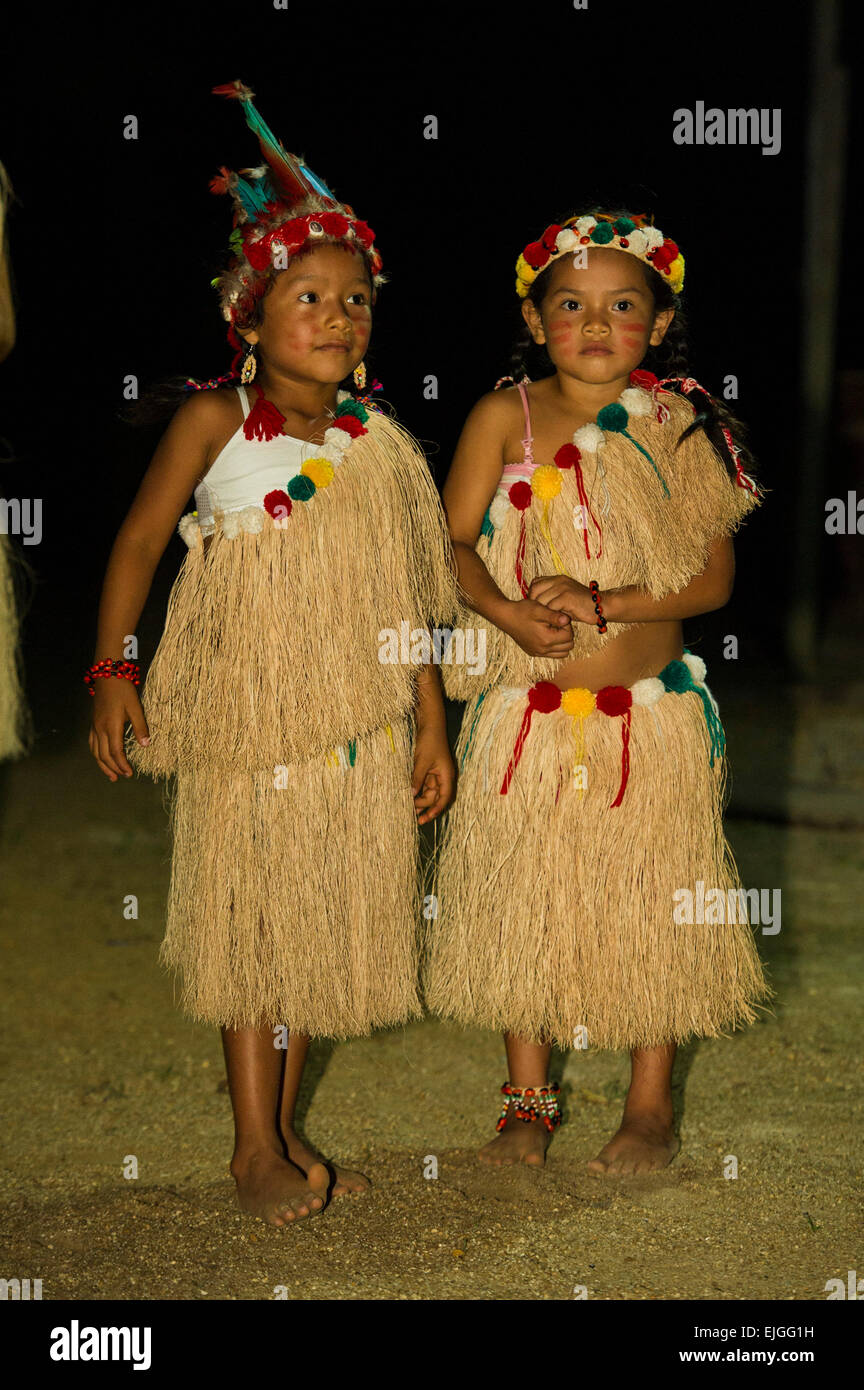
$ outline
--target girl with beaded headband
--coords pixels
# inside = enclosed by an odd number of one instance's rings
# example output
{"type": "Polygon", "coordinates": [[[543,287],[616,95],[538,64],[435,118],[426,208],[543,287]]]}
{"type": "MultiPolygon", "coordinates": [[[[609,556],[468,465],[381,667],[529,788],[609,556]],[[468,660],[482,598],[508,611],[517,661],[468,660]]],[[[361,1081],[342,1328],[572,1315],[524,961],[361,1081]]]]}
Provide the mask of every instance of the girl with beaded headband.
{"type": "Polygon", "coordinates": [[[337,388],[362,363],[381,266],[372,231],[268,131],[242,83],[213,90],[240,101],[267,163],[258,169],[220,173],[213,190],[231,192],[235,206],[232,265],[218,282],[231,342],[245,360],[239,386],[194,382],[159,446],[111,552],[100,610],[96,661],[86,677],[95,701],[90,749],[110,781],[138,772],[170,780],[173,854],[162,960],[182,976],[184,1006],[191,1017],[221,1026],[236,1132],[232,1169],[243,1208],[278,1226],[322,1210],[330,1196],[364,1191],[364,1176],[328,1165],[294,1128],[294,1109],[310,1036],[347,1038],[403,1023],[417,1013],[418,825],[438,817],[452,796],[455,771],[447,742],[440,682],[422,644],[409,663],[381,658],[381,633],[453,620],[458,602],[451,551],[441,504],[422,454],[410,435],[370,400],[337,388]],[[138,702],[138,665],[125,658],[158,562],[178,520],[188,550],[169,600],[166,625],[138,702]],[[180,515],[194,488],[197,510],[180,515]]]}
{"type": "Polygon", "coordinates": [[[467,703],[457,749],[459,795],[446,824],[435,888],[438,906],[424,971],[427,1002],[439,1015],[504,1031],[509,1070],[497,1137],[480,1152],[483,1161],[541,1163],[561,1113],[547,1073],[551,1046],[625,1049],[631,1053],[632,1078],[620,1129],[588,1166],[595,1175],[644,1172],[670,1162],[679,1146],[672,1127],[671,1074],[677,1045],[692,1035],[713,1037],[756,1017],[755,1007],[770,995],[739,893],[740,880],[721,826],[726,784],[725,737],[702,660],[683,648],[681,620],[725,605],[735,575],[731,536],[762,495],[746,464],[737,421],[689,375],[678,314],[685,269],[680,248],[642,215],[596,208],[551,225],[519,255],[516,286],[531,347],[544,351],[550,374],[532,382],[523,372],[524,342],[519,347],[517,388],[484,395],[467,418],[443,494],[470,622],[486,634],[488,661],[481,678],[444,666],[446,693],[467,703]],[[700,924],[686,921],[686,889],[697,894],[699,882],[715,895],[700,924]],[[673,343],[673,371],[661,369],[666,339],[673,343]]]}

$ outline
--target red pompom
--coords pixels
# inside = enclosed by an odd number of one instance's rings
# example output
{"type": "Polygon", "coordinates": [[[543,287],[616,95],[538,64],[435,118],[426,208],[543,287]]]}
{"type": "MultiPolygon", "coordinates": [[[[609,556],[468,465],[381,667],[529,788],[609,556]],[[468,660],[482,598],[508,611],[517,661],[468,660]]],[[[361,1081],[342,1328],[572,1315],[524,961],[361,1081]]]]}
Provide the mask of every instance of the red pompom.
{"type": "Polygon", "coordinates": [[[352,223],[355,235],[365,248],[371,247],[374,242],[375,234],[373,230],[365,221],[355,219],[352,223]]]}
{"type": "Polygon", "coordinates": [[[671,262],[677,255],[677,247],[674,254],[669,250],[669,243],[664,242],[661,246],[652,252],[648,252],[648,257],[652,262],[655,268],[660,271],[665,271],[671,262]]]}
{"type": "Polygon", "coordinates": [[[517,510],[522,511],[527,510],[531,505],[533,496],[530,484],[520,479],[512,485],[508,492],[508,496],[511,503],[517,510]]]}
{"type": "Polygon", "coordinates": [[[534,269],[539,269],[546,265],[550,257],[549,251],[540,241],[529,244],[524,250],[523,255],[526,262],[534,269]]]}
{"type": "Polygon", "coordinates": [[[350,223],[342,214],[334,212],[324,212],[317,218],[327,235],[341,238],[347,233],[350,223]]]}
{"type": "Polygon", "coordinates": [[[257,240],[247,240],[244,244],[244,250],[247,261],[256,271],[265,271],[271,264],[271,234],[257,240]]]}
{"type": "Polygon", "coordinates": [[[289,495],[283,490],[277,489],[268,493],[263,500],[263,505],[266,511],[275,519],[286,517],[291,513],[293,504],[289,495]]]}
{"type": "Polygon", "coordinates": [[[547,681],[538,681],[528,691],[529,707],[542,713],[552,712],[560,708],[562,697],[562,691],[555,683],[547,681]]]}
{"type": "Polygon", "coordinates": [[[581,452],[578,447],[572,444],[564,444],[557,452],[554,457],[554,461],[559,469],[568,469],[573,467],[581,462],[581,452]]]}
{"type": "Polygon", "coordinates": [[[628,688],[621,686],[607,686],[597,692],[595,698],[597,709],[610,717],[625,715],[632,708],[632,697],[631,692],[628,688]]]}
{"type": "Polygon", "coordinates": [[[352,414],[338,415],[334,420],[333,425],[343,430],[353,438],[355,438],[367,432],[366,428],[358,418],[352,414]]]}
{"type": "Polygon", "coordinates": [[[629,379],[632,386],[641,388],[652,392],[658,383],[658,377],[652,372],[641,369],[636,369],[630,373],[629,379]]]}
{"type": "Polygon", "coordinates": [[[562,227],[558,224],[552,224],[546,230],[541,238],[541,243],[551,254],[556,248],[556,239],[562,227]]]}

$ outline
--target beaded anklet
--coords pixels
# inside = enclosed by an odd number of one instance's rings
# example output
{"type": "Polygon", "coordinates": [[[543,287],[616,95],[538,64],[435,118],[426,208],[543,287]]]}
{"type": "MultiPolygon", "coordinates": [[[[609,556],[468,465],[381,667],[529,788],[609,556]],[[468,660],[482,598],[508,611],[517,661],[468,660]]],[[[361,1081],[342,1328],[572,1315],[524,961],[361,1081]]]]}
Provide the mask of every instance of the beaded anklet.
{"type": "Polygon", "coordinates": [[[501,1092],[505,1097],[504,1105],[496,1125],[496,1133],[504,1129],[511,1104],[516,1118],[526,1123],[532,1123],[540,1119],[551,1134],[561,1123],[561,1116],[558,1098],[560,1087],[557,1083],[537,1088],[518,1088],[505,1081],[501,1088],[501,1092]]]}
{"type": "Polygon", "coordinates": [[[607,624],[602,612],[599,593],[599,587],[596,580],[589,581],[589,588],[598,620],[597,626],[601,634],[607,632],[607,624]]]}

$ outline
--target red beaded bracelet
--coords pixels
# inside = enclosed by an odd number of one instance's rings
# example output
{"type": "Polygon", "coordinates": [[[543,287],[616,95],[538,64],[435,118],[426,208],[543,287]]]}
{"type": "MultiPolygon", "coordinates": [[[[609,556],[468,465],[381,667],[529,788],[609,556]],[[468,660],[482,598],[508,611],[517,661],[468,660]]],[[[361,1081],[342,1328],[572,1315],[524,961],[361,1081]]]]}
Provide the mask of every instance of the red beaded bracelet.
{"type": "Polygon", "coordinates": [[[84,680],[92,697],[95,695],[95,678],[116,676],[130,680],[137,687],[140,683],[140,666],[134,662],[123,660],[113,660],[105,658],[95,663],[86,670],[84,680]]]}
{"type": "Polygon", "coordinates": [[[596,580],[589,581],[589,588],[597,617],[597,626],[601,634],[607,632],[607,624],[603,614],[599,596],[599,586],[596,580]]]}

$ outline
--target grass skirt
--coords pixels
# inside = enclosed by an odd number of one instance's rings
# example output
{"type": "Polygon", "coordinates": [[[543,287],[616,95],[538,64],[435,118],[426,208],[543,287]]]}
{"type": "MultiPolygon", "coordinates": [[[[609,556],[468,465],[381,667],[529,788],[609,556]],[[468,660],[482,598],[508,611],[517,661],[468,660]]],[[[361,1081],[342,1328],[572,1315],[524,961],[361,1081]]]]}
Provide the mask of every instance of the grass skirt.
{"type": "Polygon", "coordinates": [[[622,718],[595,714],[583,720],[584,750],[576,755],[588,774],[583,791],[574,781],[574,720],[562,711],[535,714],[507,793],[500,791],[526,709],[526,699],[500,686],[486,696],[478,714],[468,706],[457,747],[460,770],[457,798],[448,816],[436,878],[437,916],[431,923],[423,978],[429,1009],[466,1024],[507,1031],[533,1042],[615,1049],[650,1047],[695,1036],[713,1037],[756,1017],[753,1004],[769,995],[751,929],[746,923],[686,924],[673,921],[676,889],[739,888],[737,870],[722,828],[726,762],[718,755],[712,768],[703,704],[696,692],[667,693],[652,707],[633,707],[629,746],[629,777],[622,803],[613,807],[622,779],[622,718]],[[469,755],[464,753],[473,724],[469,755]]]}
{"type": "Polygon", "coordinates": [[[237,1027],[285,1025],[290,1031],[339,1038],[368,1034],[374,1028],[401,1024],[420,1013],[417,994],[419,901],[418,836],[411,789],[413,724],[403,717],[330,754],[265,772],[232,771],[205,765],[181,769],[172,785],[170,811],[174,844],[166,928],[160,959],[182,977],[182,1006],[196,1020],[237,1027]]]}
{"type": "Polygon", "coordinates": [[[13,571],[17,558],[5,533],[0,533],[0,762],[18,758],[27,751],[31,731],[30,718],[23,694],[20,641],[20,625],[13,571]]]}

